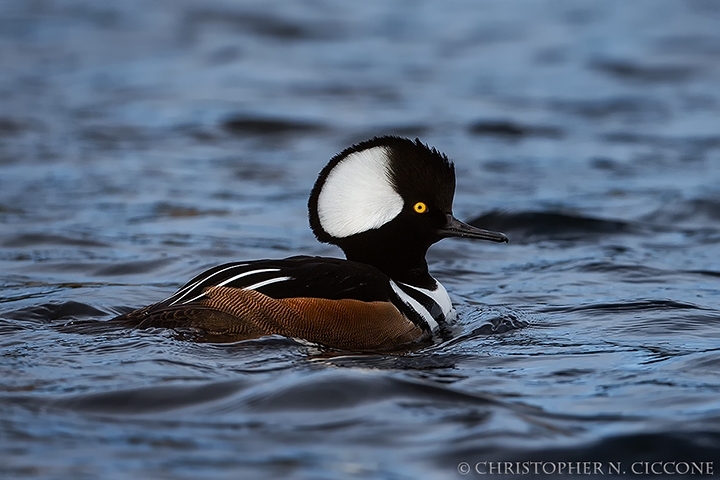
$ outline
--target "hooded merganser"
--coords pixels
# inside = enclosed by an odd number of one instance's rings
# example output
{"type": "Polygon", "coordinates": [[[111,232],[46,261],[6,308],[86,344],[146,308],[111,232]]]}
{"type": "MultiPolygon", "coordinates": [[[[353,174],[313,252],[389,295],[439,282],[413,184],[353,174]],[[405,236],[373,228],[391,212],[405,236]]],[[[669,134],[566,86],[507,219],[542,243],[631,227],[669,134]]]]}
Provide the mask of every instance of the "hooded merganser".
{"type": "Polygon", "coordinates": [[[439,324],[451,319],[455,313],[445,288],[429,274],[425,257],[428,247],[445,237],[458,237],[507,242],[505,234],[476,228],[458,220],[451,214],[455,185],[454,166],[445,155],[419,141],[391,136],[382,136],[357,144],[336,155],[320,173],[308,201],[310,227],[319,241],[338,245],[348,259],[302,256],[278,260],[263,260],[224,264],[201,273],[167,299],[117,318],[138,327],[197,328],[210,334],[227,335],[241,339],[277,334],[331,347],[353,350],[387,350],[430,337],[439,324]]]}

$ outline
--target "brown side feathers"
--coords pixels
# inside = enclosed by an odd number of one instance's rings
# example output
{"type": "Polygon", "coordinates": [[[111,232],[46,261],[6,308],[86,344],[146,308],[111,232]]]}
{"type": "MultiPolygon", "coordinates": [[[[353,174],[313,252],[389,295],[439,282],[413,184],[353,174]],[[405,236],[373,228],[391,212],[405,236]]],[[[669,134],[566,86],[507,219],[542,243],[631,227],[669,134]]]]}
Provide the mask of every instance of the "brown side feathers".
{"type": "Polygon", "coordinates": [[[410,321],[390,302],[365,302],[351,299],[333,300],[314,298],[296,298],[274,299],[256,291],[224,287],[212,287],[205,293],[208,298],[201,303],[214,311],[230,314],[235,320],[235,329],[239,328],[246,332],[255,331],[261,335],[274,334],[298,338],[337,348],[364,350],[380,350],[389,349],[421,339],[425,334],[419,327],[410,321]]]}

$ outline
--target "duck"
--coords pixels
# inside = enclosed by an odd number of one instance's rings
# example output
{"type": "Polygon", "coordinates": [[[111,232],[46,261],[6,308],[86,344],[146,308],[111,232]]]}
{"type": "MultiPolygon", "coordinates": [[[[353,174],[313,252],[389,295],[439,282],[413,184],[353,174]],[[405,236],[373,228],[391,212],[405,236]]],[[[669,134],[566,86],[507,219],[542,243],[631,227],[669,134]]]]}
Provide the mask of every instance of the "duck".
{"type": "Polygon", "coordinates": [[[451,237],[499,242],[509,242],[505,234],[474,227],[455,218],[452,210],[456,181],[454,165],[446,155],[420,141],[396,136],[380,136],[353,145],[334,156],[320,172],[308,199],[308,213],[311,230],[319,241],[337,246],[345,253],[345,259],[303,255],[280,259],[267,259],[226,263],[200,273],[163,301],[120,315],[116,320],[140,329],[155,328],[186,329],[242,340],[277,335],[328,348],[355,351],[389,351],[428,340],[436,336],[440,328],[455,319],[456,313],[446,289],[429,272],[426,256],[429,247],[442,239],[451,237]]]}

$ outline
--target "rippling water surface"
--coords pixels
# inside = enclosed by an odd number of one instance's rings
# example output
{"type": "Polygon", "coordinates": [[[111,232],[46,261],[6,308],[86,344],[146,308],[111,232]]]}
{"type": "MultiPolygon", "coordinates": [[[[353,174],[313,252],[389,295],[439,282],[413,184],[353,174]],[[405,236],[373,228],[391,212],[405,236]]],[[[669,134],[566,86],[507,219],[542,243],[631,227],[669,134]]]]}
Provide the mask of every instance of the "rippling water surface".
{"type": "Polygon", "coordinates": [[[486,461],[619,462],[628,476],[633,461],[716,462],[720,447],[720,3],[711,1],[506,2],[156,1],[7,1],[0,1],[0,473],[5,478],[461,478],[457,464],[486,461]],[[377,355],[318,350],[277,337],[230,344],[193,342],[180,331],[111,329],[103,323],[118,313],[162,299],[202,269],[225,261],[309,254],[339,256],[339,250],[316,242],[307,226],[305,201],[316,175],[330,157],[353,142],[384,133],[418,137],[446,152],[456,163],[459,176],[455,210],[459,217],[509,234],[508,246],[448,239],[430,250],[430,270],[448,289],[460,313],[448,339],[401,354],[377,355]]]}

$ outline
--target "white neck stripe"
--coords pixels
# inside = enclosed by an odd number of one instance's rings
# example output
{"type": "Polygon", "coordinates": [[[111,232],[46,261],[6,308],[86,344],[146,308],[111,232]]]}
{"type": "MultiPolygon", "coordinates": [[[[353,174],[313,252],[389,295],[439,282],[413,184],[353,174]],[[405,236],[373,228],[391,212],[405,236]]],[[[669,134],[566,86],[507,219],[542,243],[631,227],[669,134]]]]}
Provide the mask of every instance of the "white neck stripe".
{"type": "Polygon", "coordinates": [[[431,331],[434,331],[438,326],[437,322],[428,310],[424,307],[416,300],[402,290],[394,281],[390,281],[390,284],[393,290],[403,302],[407,304],[408,306],[421,315],[428,325],[431,331]]]}
{"type": "Polygon", "coordinates": [[[413,289],[429,297],[439,305],[446,319],[450,320],[452,317],[453,308],[451,300],[446,290],[442,284],[433,278],[435,281],[436,285],[435,289],[431,290],[411,285],[403,282],[402,285],[413,289]]]}

